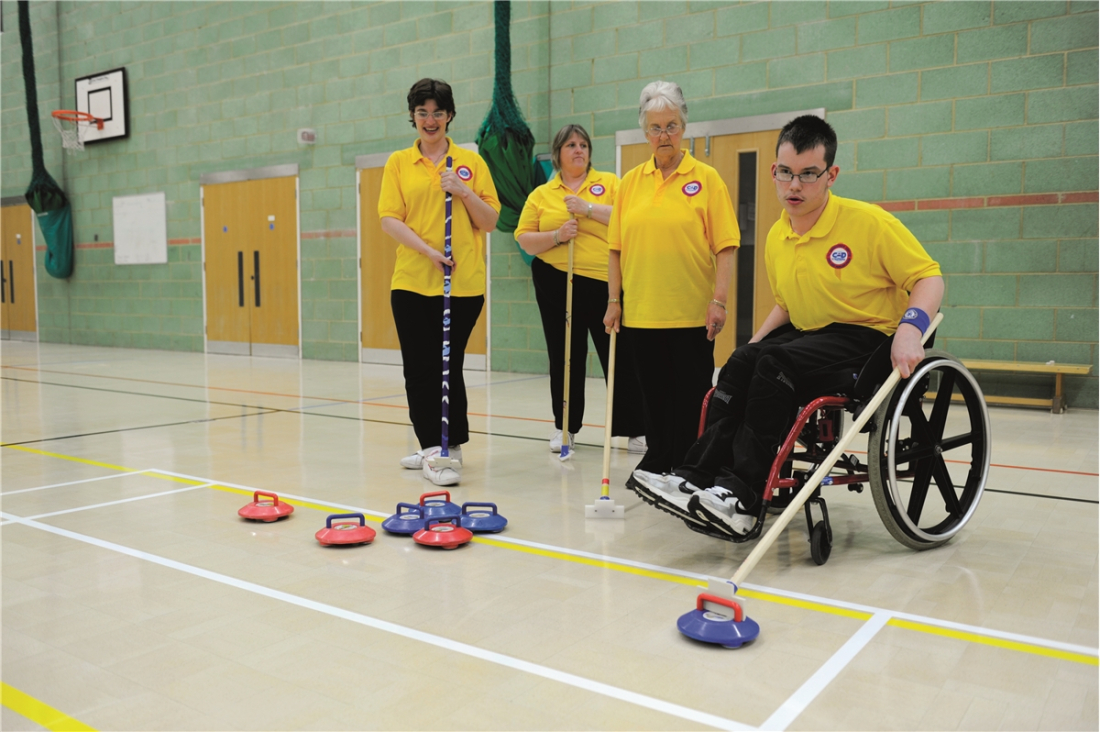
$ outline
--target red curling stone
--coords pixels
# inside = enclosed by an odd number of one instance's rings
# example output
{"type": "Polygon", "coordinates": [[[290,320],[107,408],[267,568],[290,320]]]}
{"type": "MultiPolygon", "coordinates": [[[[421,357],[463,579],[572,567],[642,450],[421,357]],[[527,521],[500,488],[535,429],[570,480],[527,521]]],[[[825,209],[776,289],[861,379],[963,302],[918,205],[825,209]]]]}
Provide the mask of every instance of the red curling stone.
{"type": "Polygon", "coordinates": [[[458,524],[459,519],[457,515],[449,515],[425,520],[424,528],[413,534],[414,541],[419,544],[446,549],[454,549],[470,541],[473,533],[458,524]]]}
{"type": "Polygon", "coordinates": [[[365,525],[365,517],[362,513],[333,514],[327,518],[326,527],[316,532],[315,537],[322,546],[367,544],[374,540],[376,533],[373,529],[365,525]],[[358,519],[350,521],[340,521],[340,519],[358,519]]]}
{"type": "Polygon", "coordinates": [[[249,520],[267,522],[273,522],[290,515],[295,510],[292,505],[281,502],[277,494],[261,491],[254,491],[253,502],[243,507],[238,511],[238,515],[249,520]],[[261,496],[273,499],[269,501],[260,501],[261,496]]]}

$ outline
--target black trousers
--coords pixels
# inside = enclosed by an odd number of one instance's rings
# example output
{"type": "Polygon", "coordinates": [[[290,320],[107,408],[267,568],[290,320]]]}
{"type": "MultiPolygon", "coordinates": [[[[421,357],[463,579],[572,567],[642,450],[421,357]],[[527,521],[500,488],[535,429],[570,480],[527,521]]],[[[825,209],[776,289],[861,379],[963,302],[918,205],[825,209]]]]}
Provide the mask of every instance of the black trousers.
{"type": "MultiPolygon", "coordinates": [[[[605,375],[608,371],[610,336],[605,331],[603,320],[607,306],[607,282],[574,274],[573,288],[570,385],[569,433],[577,433],[581,430],[585,406],[585,382],[589,335],[590,334],[605,375]]],[[[542,322],[550,368],[550,384],[552,405],[556,428],[561,429],[563,409],[565,318],[567,274],[536,258],[532,263],[532,277],[542,322]]],[[[641,392],[633,364],[625,356],[625,349],[618,344],[612,414],[612,434],[618,436],[639,436],[646,433],[641,400],[641,392]]]]}
{"type": "MultiPolygon", "coordinates": [[[[443,296],[430,297],[403,290],[391,290],[391,305],[400,343],[409,413],[421,449],[439,445],[441,441],[442,401],[443,296]]],[[[484,296],[470,297],[451,297],[451,326],[449,426],[449,446],[466,444],[469,438],[466,391],[463,373],[465,349],[484,304],[484,296]]]]}
{"type": "Polygon", "coordinates": [[[834,323],[818,331],[801,332],[788,325],[775,331],[762,341],[737,348],[721,371],[708,411],[706,428],[702,436],[692,445],[683,462],[674,472],[700,488],[716,485],[732,490],[746,508],[752,509],[760,498],[773,460],[794,422],[797,408],[815,398],[837,391],[837,372],[856,374],[887,336],[868,327],[834,323]]]}
{"type": "Polygon", "coordinates": [[[685,456],[697,436],[702,401],[713,382],[713,342],[708,340],[706,327],[657,329],[621,327],[620,337],[634,361],[644,398],[643,403],[648,451],[636,468],[650,472],[667,473],[683,463],[685,456]]]}

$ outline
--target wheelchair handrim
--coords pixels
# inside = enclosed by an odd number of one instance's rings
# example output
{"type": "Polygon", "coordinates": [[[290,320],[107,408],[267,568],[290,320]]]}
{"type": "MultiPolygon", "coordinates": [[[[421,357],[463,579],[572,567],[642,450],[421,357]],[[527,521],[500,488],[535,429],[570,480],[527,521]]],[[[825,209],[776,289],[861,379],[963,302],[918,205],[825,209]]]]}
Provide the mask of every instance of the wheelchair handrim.
{"type": "MultiPolygon", "coordinates": [[[[907,512],[901,509],[902,502],[897,475],[896,463],[893,458],[895,454],[901,418],[910,396],[925,375],[942,366],[948,366],[964,377],[977,399],[984,402],[984,396],[974,377],[959,363],[949,359],[940,358],[921,364],[906,382],[893,410],[888,438],[891,458],[887,461],[889,477],[889,492],[895,508],[894,513],[913,537],[923,541],[939,543],[951,538],[968,522],[980,501],[988,476],[991,459],[991,445],[989,419],[987,410],[976,410],[981,414],[984,440],[980,478],[972,500],[964,515],[956,521],[954,527],[939,533],[931,534],[919,528],[909,517],[907,512]]],[[[972,411],[968,409],[972,419],[972,411]]]]}

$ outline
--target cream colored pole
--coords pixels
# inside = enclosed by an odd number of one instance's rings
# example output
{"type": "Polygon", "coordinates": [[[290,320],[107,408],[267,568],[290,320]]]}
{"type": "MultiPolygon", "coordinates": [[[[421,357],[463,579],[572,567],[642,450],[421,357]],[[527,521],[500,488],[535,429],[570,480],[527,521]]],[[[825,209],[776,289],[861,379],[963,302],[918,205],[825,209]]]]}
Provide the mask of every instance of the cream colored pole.
{"type": "MultiPolygon", "coordinates": [[[[718,584],[722,585],[732,584],[734,593],[811,495],[821,482],[828,474],[850,444],[900,380],[900,372],[895,367],[887,380],[861,412],[825,460],[812,475],[791,503],[783,512],[741,565],[730,581],[718,584]]],[[[942,313],[938,313],[922,337],[922,344],[926,342],[943,319],[942,313]]],[[[720,591],[720,586],[711,588],[720,591]]]]}

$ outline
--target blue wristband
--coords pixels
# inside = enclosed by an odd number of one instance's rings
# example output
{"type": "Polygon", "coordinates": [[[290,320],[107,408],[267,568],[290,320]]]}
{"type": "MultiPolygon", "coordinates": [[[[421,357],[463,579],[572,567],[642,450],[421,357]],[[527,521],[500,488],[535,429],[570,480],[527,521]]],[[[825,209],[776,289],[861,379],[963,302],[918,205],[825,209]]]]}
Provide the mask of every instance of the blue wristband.
{"type": "Polygon", "coordinates": [[[922,335],[926,332],[930,324],[930,316],[920,308],[909,307],[905,312],[898,325],[907,323],[913,325],[919,329],[922,335]]]}

